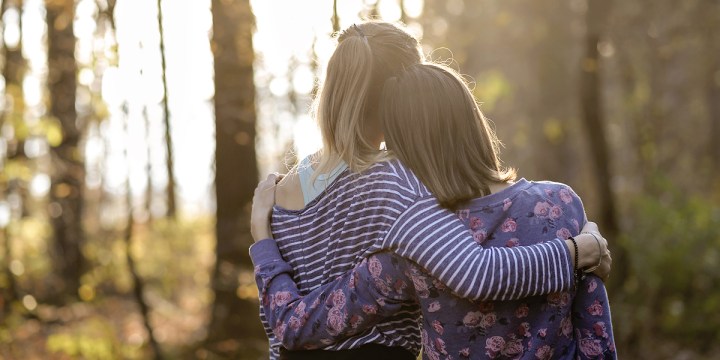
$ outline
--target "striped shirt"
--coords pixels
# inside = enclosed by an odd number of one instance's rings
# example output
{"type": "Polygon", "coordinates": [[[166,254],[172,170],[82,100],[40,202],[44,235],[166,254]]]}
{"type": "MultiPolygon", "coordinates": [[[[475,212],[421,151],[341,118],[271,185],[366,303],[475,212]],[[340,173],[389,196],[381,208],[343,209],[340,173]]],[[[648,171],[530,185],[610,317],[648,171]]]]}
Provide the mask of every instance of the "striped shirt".
{"type": "MultiPolygon", "coordinates": [[[[510,248],[481,248],[463,223],[454,213],[440,207],[427,189],[412,172],[396,160],[376,164],[363,173],[355,174],[346,171],[326,189],[326,193],[312,201],[303,210],[293,211],[275,207],[272,218],[272,232],[282,257],[292,269],[293,278],[300,294],[305,294],[350,271],[366,257],[382,250],[389,250],[418,264],[458,295],[469,299],[496,300],[518,299],[534,294],[546,294],[570,289],[572,285],[572,267],[565,243],[558,239],[533,246],[510,248]]],[[[419,322],[420,312],[416,305],[408,302],[392,315],[369,329],[343,341],[329,345],[324,349],[335,350],[355,348],[368,343],[403,347],[418,355],[421,344],[419,322]]],[[[272,359],[277,358],[285,329],[276,319],[267,317],[261,305],[261,318],[270,342],[272,359]]],[[[276,267],[258,263],[265,247],[252,246],[251,253],[257,269],[266,269],[256,275],[257,281],[270,281],[275,274],[289,271],[280,261],[276,267]]],[[[267,304],[289,301],[294,299],[271,299],[261,290],[260,301],[267,304]]],[[[326,326],[326,324],[307,324],[307,326],[326,326]]]]}

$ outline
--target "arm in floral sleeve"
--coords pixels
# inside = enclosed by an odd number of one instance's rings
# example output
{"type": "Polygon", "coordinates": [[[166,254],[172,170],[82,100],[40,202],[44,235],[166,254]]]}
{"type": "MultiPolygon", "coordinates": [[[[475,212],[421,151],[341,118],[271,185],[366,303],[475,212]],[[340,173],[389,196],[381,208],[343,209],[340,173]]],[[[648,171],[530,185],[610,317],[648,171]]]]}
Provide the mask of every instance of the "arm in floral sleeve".
{"type": "Polygon", "coordinates": [[[609,304],[605,287],[603,283],[597,276],[587,275],[578,285],[576,296],[573,303],[573,317],[572,321],[578,341],[578,347],[576,353],[578,359],[617,359],[609,304]]]}
{"type": "Polygon", "coordinates": [[[388,253],[378,253],[364,260],[351,271],[320,287],[303,296],[300,295],[297,287],[290,275],[291,267],[284,262],[273,240],[267,239],[259,242],[252,246],[250,251],[255,267],[255,278],[260,293],[261,305],[277,339],[289,350],[295,350],[319,348],[362,332],[401,309],[402,305],[413,298],[411,291],[411,283],[399,268],[399,263],[396,257],[388,253]]]}

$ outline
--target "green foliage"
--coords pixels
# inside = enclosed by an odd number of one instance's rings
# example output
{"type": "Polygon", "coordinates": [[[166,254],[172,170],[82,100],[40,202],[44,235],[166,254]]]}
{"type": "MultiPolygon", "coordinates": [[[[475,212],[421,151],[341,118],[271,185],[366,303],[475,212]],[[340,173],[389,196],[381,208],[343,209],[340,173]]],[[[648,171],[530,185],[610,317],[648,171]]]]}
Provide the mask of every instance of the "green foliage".
{"type": "Polygon", "coordinates": [[[489,70],[480,74],[477,78],[473,93],[477,99],[481,99],[484,110],[491,111],[496,105],[502,99],[512,95],[512,87],[507,77],[500,70],[489,70]]]}
{"type": "MultiPolygon", "coordinates": [[[[619,297],[623,300],[615,303],[614,323],[623,323],[619,328],[629,332],[646,333],[684,343],[688,348],[707,349],[720,340],[720,335],[717,330],[720,326],[720,226],[720,205],[707,197],[691,196],[666,182],[660,185],[661,191],[659,196],[642,195],[632,202],[627,236],[623,241],[630,255],[630,274],[619,297]]],[[[631,334],[619,334],[622,336],[638,336],[631,334]]]]}
{"type": "Polygon", "coordinates": [[[117,340],[117,335],[112,325],[100,318],[91,318],[81,324],[73,331],[53,334],[48,337],[46,345],[47,349],[50,353],[67,355],[73,358],[81,358],[89,360],[138,359],[140,354],[138,347],[120,344],[117,340]]]}

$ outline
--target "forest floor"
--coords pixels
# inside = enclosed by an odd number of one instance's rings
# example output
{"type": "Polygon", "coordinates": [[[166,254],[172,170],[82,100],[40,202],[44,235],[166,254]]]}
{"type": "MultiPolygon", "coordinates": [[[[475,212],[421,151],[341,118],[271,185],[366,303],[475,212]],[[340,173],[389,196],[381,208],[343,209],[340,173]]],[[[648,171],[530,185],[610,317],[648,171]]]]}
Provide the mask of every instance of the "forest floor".
{"type": "MultiPolygon", "coordinates": [[[[148,345],[148,338],[137,305],[130,296],[111,296],[91,304],[80,302],[68,306],[58,307],[47,305],[39,306],[32,317],[12,314],[6,318],[6,326],[0,328],[0,360],[55,360],[78,359],[153,359],[152,353],[148,345]]],[[[227,359],[203,344],[207,320],[207,311],[190,311],[167,304],[156,308],[151,318],[155,335],[161,347],[164,359],[227,359]]],[[[246,359],[259,359],[267,356],[263,351],[267,345],[266,339],[245,339],[253,343],[248,349],[246,359]]]]}

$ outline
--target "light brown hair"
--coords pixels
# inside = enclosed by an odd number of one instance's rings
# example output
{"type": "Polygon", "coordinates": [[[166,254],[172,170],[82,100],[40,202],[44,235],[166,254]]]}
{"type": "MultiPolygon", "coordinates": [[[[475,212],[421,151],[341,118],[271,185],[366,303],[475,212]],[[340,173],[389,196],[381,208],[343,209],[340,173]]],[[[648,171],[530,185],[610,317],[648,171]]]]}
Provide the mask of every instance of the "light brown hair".
{"type": "Polygon", "coordinates": [[[385,84],[380,103],[380,116],[383,126],[388,150],[414,172],[434,195],[442,206],[453,209],[467,201],[490,193],[489,184],[513,181],[516,176],[515,169],[504,169],[498,156],[500,142],[480,110],[468,86],[455,71],[442,65],[430,64],[419,64],[408,67],[397,76],[389,79],[385,84]]]}
{"type": "Polygon", "coordinates": [[[329,172],[343,160],[353,172],[358,172],[364,170],[375,162],[383,158],[384,153],[379,151],[378,146],[381,139],[371,137],[378,135],[368,130],[374,127],[379,132],[381,127],[377,116],[379,97],[386,79],[398,72],[403,68],[423,61],[417,39],[398,25],[377,21],[369,21],[351,26],[340,33],[338,37],[338,46],[328,62],[326,76],[313,106],[314,114],[319,126],[323,140],[323,146],[316,174],[329,172]]]}

